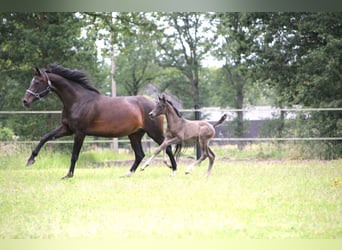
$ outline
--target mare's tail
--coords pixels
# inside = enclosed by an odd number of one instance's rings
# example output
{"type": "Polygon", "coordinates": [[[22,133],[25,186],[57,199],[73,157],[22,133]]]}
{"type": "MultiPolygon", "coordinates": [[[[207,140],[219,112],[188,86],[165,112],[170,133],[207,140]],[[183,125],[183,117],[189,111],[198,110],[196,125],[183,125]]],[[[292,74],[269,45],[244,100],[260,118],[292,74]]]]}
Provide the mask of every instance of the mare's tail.
{"type": "Polygon", "coordinates": [[[221,119],[212,126],[216,127],[222,123],[223,123],[226,118],[227,118],[227,114],[225,114],[220,118],[221,119]]]}

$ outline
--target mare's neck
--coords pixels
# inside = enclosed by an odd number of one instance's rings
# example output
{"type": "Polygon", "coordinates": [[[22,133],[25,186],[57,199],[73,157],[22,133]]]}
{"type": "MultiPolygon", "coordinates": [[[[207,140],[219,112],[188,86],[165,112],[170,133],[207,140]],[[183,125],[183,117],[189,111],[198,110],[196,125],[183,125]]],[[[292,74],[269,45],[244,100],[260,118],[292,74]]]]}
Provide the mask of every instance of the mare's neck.
{"type": "Polygon", "coordinates": [[[70,107],[74,104],[81,101],[87,92],[90,92],[78,84],[74,84],[70,81],[58,75],[49,73],[48,75],[50,79],[52,87],[52,91],[56,93],[59,98],[62,102],[65,108],[66,107],[70,107]]]}

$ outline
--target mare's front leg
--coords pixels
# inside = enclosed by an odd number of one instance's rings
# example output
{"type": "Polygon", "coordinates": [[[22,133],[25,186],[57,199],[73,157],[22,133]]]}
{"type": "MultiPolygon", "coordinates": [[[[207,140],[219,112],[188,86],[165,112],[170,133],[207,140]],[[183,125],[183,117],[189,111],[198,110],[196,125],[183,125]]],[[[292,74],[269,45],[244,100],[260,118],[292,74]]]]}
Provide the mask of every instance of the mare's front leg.
{"type": "Polygon", "coordinates": [[[42,139],[41,139],[39,143],[34,150],[33,150],[31,155],[28,160],[26,165],[28,166],[34,164],[35,162],[35,158],[38,154],[41,149],[45,143],[51,140],[53,140],[64,136],[71,135],[72,133],[67,127],[63,126],[60,127],[44,135],[42,139]]]}
{"type": "Polygon", "coordinates": [[[68,174],[64,177],[61,179],[72,178],[74,174],[74,170],[77,159],[78,161],[79,154],[83,144],[85,136],[85,134],[80,132],[76,132],[74,140],[73,149],[71,159],[71,163],[68,174]]]}
{"type": "Polygon", "coordinates": [[[167,147],[163,150],[163,161],[164,163],[167,167],[172,169],[172,165],[169,164],[167,160],[167,155],[166,151],[167,147]]]}

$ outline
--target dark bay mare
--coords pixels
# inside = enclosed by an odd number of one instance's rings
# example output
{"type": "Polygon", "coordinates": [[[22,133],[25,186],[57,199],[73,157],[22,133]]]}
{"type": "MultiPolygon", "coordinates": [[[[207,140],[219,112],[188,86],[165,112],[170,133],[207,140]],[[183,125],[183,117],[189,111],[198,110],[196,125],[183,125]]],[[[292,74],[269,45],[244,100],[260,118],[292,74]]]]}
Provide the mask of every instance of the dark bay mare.
{"type": "MultiPolygon", "coordinates": [[[[117,137],[128,136],[135,155],[135,160],[129,171],[125,176],[131,176],[135,171],[145,155],[142,148],[141,140],[146,132],[154,141],[160,145],[164,140],[163,129],[163,118],[151,120],[148,115],[155,106],[155,102],[142,96],[114,97],[108,97],[102,94],[96,89],[89,84],[89,80],[86,74],[78,70],[73,70],[54,64],[47,70],[41,70],[34,67],[34,75],[29,88],[26,92],[22,101],[25,107],[29,107],[34,101],[38,100],[52,92],[56,93],[63,104],[63,108],[61,118],[61,126],[45,135],[33,151],[27,162],[28,166],[35,162],[35,158],[44,144],[48,141],[65,136],[74,135],[74,141],[69,172],[64,178],[73,178],[75,165],[79,155],[85,136],[88,135],[106,137],[112,138],[117,137]]],[[[176,171],[177,166],[170,146],[166,151],[170,159],[172,171],[176,171]]]]}
{"type": "Polygon", "coordinates": [[[203,120],[189,120],[182,118],[179,112],[167,98],[164,94],[160,96],[156,106],[149,114],[152,119],[156,119],[162,114],[166,115],[167,124],[167,128],[164,142],[160,145],[153,154],[144,164],[141,168],[142,171],[148,166],[154,157],[164,150],[164,157],[165,155],[165,149],[172,144],[176,144],[179,146],[183,141],[190,140],[195,140],[199,143],[201,151],[201,157],[187,168],[186,174],[189,174],[192,168],[200,163],[208,157],[209,159],[209,166],[207,171],[206,176],[209,177],[215,159],[215,155],[212,151],[209,146],[209,141],[214,137],[215,133],[215,127],[224,122],[227,116],[225,113],[218,122],[213,125],[203,120]]]}

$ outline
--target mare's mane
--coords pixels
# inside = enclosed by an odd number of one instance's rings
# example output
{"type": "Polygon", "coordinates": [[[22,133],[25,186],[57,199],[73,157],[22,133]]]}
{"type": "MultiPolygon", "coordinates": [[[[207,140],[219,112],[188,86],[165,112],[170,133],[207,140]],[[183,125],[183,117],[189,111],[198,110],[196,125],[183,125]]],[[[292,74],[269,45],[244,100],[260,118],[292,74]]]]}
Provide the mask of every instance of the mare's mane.
{"type": "Polygon", "coordinates": [[[59,65],[55,64],[53,64],[49,65],[49,68],[45,72],[57,74],[80,85],[86,89],[93,91],[100,94],[100,92],[94,87],[90,85],[90,80],[88,75],[84,72],[74,69],[65,68],[59,65]]]}

